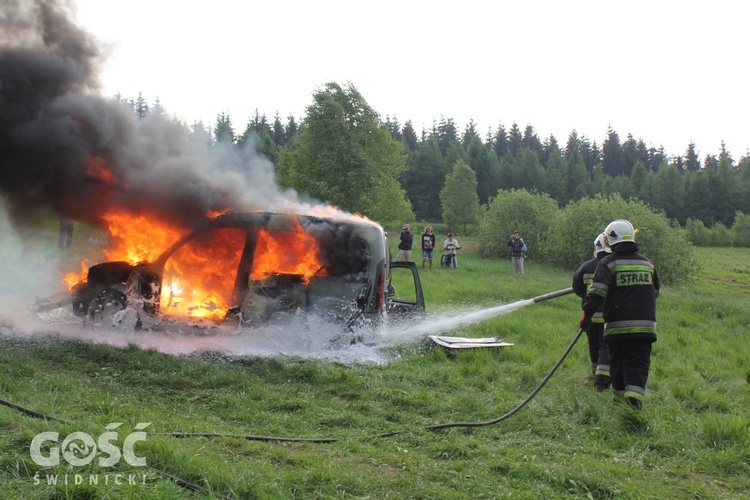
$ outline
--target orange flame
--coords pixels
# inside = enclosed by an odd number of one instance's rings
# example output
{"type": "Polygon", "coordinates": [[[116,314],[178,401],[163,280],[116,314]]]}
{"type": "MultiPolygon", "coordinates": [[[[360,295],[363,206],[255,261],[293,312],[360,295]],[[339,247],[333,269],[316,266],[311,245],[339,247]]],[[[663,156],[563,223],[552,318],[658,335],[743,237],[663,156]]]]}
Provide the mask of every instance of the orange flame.
{"type": "MultiPolygon", "coordinates": [[[[232,304],[236,276],[245,247],[247,236],[244,229],[222,228],[192,239],[175,252],[165,263],[161,290],[157,291],[161,313],[171,317],[222,320],[232,304]]],[[[325,276],[326,272],[319,257],[320,247],[316,238],[306,232],[295,218],[290,233],[259,230],[249,279],[262,280],[272,275],[287,274],[300,276],[304,284],[313,276],[325,276]]],[[[186,234],[185,230],[144,215],[133,215],[122,212],[112,212],[104,214],[110,236],[110,247],[102,250],[108,261],[125,261],[133,265],[154,261],[166,250],[186,234]]],[[[71,287],[85,278],[89,263],[85,259],[81,263],[81,273],[70,273],[65,276],[65,283],[71,287]]],[[[341,219],[341,213],[334,208],[321,211],[320,215],[332,216],[335,212],[341,219]]]]}
{"type": "Polygon", "coordinates": [[[107,213],[102,217],[107,223],[110,236],[110,248],[103,251],[107,259],[113,261],[124,261],[134,264],[153,261],[187,232],[154,219],[144,216],[135,216],[125,213],[107,213]]]}
{"type": "Polygon", "coordinates": [[[117,181],[116,177],[111,171],[107,169],[105,160],[99,157],[89,157],[85,171],[89,176],[105,185],[110,186],[114,185],[117,181]]]}
{"type": "Polygon", "coordinates": [[[77,284],[85,280],[87,276],[88,272],[88,259],[82,257],[80,265],[80,272],[74,272],[66,273],[63,278],[63,282],[70,290],[77,284]]]}
{"type": "Polygon", "coordinates": [[[324,275],[319,272],[323,266],[318,257],[319,247],[317,240],[305,232],[296,220],[291,233],[273,233],[266,231],[259,231],[251,278],[255,280],[262,280],[273,274],[292,274],[302,276],[304,284],[308,282],[311,277],[317,274],[324,275]]]}
{"type": "Polygon", "coordinates": [[[244,249],[246,234],[242,229],[223,229],[208,233],[205,237],[200,237],[192,240],[175,252],[166,263],[162,279],[161,302],[161,312],[170,316],[193,318],[207,318],[215,320],[222,319],[230,307],[236,272],[244,249]]]}

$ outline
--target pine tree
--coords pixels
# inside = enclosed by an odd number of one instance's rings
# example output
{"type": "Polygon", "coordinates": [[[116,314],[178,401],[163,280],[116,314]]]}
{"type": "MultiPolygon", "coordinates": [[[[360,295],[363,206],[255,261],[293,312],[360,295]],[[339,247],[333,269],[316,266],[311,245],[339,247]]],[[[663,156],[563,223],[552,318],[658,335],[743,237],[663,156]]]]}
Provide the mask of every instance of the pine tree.
{"type": "Polygon", "coordinates": [[[228,113],[222,112],[217,118],[216,124],[214,128],[214,139],[216,143],[228,143],[233,144],[236,139],[234,129],[232,124],[231,117],[228,113]]]}
{"type": "Polygon", "coordinates": [[[437,128],[436,132],[438,144],[443,155],[445,156],[451,143],[458,140],[458,132],[454,120],[451,118],[445,119],[441,117],[441,120],[437,128]]]}
{"type": "Polygon", "coordinates": [[[166,118],[166,112],[157,95],[155,102],[150,108],[150,113],[154,116],[161,118],[166,118]]]}
{"type": "Polygon", "coordinates": [[[286,144],[292,141],[295,135],[299,132],[299,128],[297,124],[293,115],[289,115],[287,118],[287,123],[285,127],[285,139],[284,143],[286,144]]]}
{"type": "Polygon", "coordinates": [[[508,145],[509,145],[509,150],[512,155],[517,155],[520,150],[522,146],[522,141],[523,137],[518,124],[514,122],[510,129],[508,145]]]}
{"type": "Polygon", "coordinates": [[[390,133],[392,138],[397,141],[402,142],[403,137],[400,124],[396,116],[394,114],[394,119],[391,121],[389,116],[386,116],[386,124],[390,133]]]}
{"type": "Polygon", "coordinates": [[[479,222],[480,207],[477,192],[477,181],[475,172],[462,160],[458,160],[454,165],[453,170],[446,178],[444,187],[439,194],[442,205],[444,222],[454,231],[459,228],[463,234],[467,234],[468,228],[475,225],[479,222]]]}
{"type": "Polygon", "coordinates": [[[131,101],[134,110],[136,114],[139,118],[144,118],[148,113],[149,109],[146,100],[140,91],[137,98],[135,101],[131,101]]]}
{"type": "Polygon", "coordinates": [[[546,173],[544,183],[544,191],[554,199],[563,207],[569,200],[567,190],[568,164],[553,137],[551,138],[550,144],[546,147],[548,160],[545,166],[546,173]]]}
{"type": "Polygon", "coordinates": [[[633,168],[638,159],[638,143],[634,138],[632,134],[628,134],[626,140],[622,145],[622,171],[619,175],[630,177],[633,168]]]}
{"type": "Polygon", "coordinates": [[[402,132],[403,141],[409,151],[414,151],[417,149],[419,142],[411,120],[408,120],[403,127],[402,132]]]}
{"type": "Polygon", "coordinates": [[[527,148],[535,152],[540,162],[544,163],[544,153],[542,144],[536,133],[534,129],[531,125],[527,125],[527,127],[525,128],[521,144],[523,148],[527,148]]]}
{"type": "Polygon", "coordinates": [[[478,134],[476,130],[476,125],[471,118],[465,129],[461,140],[464,147],[468,148],[469,144],[474,140],[472,139],[478,138],[478,134]]]}
{"type": "Polygon", "coordinates": [[[441,218],[441,210],[439,194],[443,187],[447,170],[444,159],[435,140],[429,139],[420,143],[409,159],[409,168],[401,177],[403,186],[409,199],[412,203],[416,216],[426,220],[441,218]]]}
{"type": "Polygon", "coordinates": [[[276,111],[272,127],[272,134],[271,136],[275,145],[278,147],[285,145],[287,140],[285,129],[280,119],[279,111],[276,111]]]}
{"type": "Polygon", "coordinates": [[[688,148],[684,156],[685,160],[685,169],[689,172],[694,172],[700,169],[700,160],[695,148],[695,144],[691,141],[688,146],[688,148]]]}
{"type": "Polygon", "coordinates": [[[510,148],[508,135],[504,127],[501,122],[499,125],[494,137],[493,143],[495,155],[499,161],[508,154],[510,148]]]}
{"type": "Polygon", "coordinates": [[[610,126],[607,133],[607,137],[602,146],[602,157],[603,173],[612,177],[624,174],[625,169],[623,155],[619,138],[619,135],[610,126]]]}
{"type": "Polygon", "coordinates": [[[467,148],[468,164],[474,170],[478,184],[477,192],[480,204],[488,203],[490,197],[495,195],[499,188],[498,162],[493,152],[486,148],[479,138],[475,136],[471,140],[467,148]]]}

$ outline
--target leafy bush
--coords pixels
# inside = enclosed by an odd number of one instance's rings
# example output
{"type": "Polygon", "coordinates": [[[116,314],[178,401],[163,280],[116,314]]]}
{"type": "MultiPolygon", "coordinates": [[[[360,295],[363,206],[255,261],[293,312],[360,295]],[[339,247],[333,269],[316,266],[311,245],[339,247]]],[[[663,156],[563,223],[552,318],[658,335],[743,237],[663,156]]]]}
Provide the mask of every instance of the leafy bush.
{"type": "MultiPolygon", "coordinates": [[[[508,255],[507,240],[513,230],[518,229],[529,248],[529,255],[541,261],[559,264],[574,269],[593,256],[593,242],[612,220],[619,219],[628,219],[638,231],[636,238],[640,252],[653,260],[663,284],[670,284],[689,281],[700,268],[686,231],[678,227],[672,227],[664,214],[655,211],[641,201],[634,199],[626,201],[619,195],[585,198],[559,209],[556,202],[546,194],[537,194],[522,190],[501,191],[491,200],[487,211],[480,224],[480,242],[478,252],[485,257],[499,257],[504,258],[508,255]]],[[[699,228],[700,222],[693,222],[694,227],[699,228]]]]}
{"type": "Polygon", "coordinates": [[[740,211],[737,211],[735,215],[735,219],[731,229],[731,233],[734,246],[741,247],[750,247],[750,216],[747,215],[740,211]]]}
{"type": "Polygon", "coordinates": [[[729,247],[733,246],[732,237],[728,228],[721,222],[716,222],[711,228],[709,233],[710,237],[709,244],[708,246],[717,247],[729,247]]]}
{"type": "MultiPolygon", "coordinates": [[[[709,247],[721,247],[744,246],[736,244],[735,239],[737,233],[734,229],[734,224],[730,230],[721,222],[716,223],[708,229],[701,220],[687,219],[685,229],[689,241],[696,246],[709,247]]],[[[741,211],[736,213],[741,215],[741,211]]],[[[750,231],[750,226],[747,230],[750,231]]],[[[750,237],[750,232],[747,236],[750,237]]]]}
{"type": "Polygon", "coordinates": [[[497,196],[491,199],[487,210],[480,223],[479,231],[480,241],[478,252],[485,257],[493,257],[506,258],[510,255],[507,243],[512,232],[518,229],[527,246],[529,257],[543,261],[549,261],[550,255],[546,253],[550,245],[545,241],[549,230],[550,224],[558,210],[557,202],[548,195],[533,193],[523,190],[500,190],[497,196]]]}
{"type": "Polygon", "coordinates": [[[693,244],[697,246],[709,246],[710,236],[710,230],[705,227],[704,223],[700,220],[688,218],[686,222],[685,229],[687,233],[687,239],[693,244]]]}
{"type": "Polygon", "coordinates": [[[623,219],[630,221],[637,230],[636,241],[639,246],[639,252],[650,258],[654,263],[661,279],[665,283],[688,282],[699,268],[693,249],[684,232],[672,226],[664,214],[656,212],[641,201],[633,199],[626,201],[618,195],[607,197],[597,195],[596,197],[583,199],[568,205],[560,212],[549,230],[549,241],[554,242],[555,248],[550,250],[550,254],[555,256],[554,261],[567,266],[574,267],[593,256],[593,242],[597,235],[601,233],[612,220],[623,219]]]}

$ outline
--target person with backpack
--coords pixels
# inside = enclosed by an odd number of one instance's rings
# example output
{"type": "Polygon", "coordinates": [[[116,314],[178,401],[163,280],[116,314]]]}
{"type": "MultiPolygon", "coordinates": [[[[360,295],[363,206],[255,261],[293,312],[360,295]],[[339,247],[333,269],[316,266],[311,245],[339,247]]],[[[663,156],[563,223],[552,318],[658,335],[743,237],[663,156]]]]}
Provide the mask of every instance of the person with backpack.
{"type": "Polygon", "coordinates": [[[511,235],[507,245],[511,247],[511,258],[515,272],[519,275],[523,275],[524,273],[523,263],[525,258],[526,250],[526,246],[517,229],[511,235]]]}

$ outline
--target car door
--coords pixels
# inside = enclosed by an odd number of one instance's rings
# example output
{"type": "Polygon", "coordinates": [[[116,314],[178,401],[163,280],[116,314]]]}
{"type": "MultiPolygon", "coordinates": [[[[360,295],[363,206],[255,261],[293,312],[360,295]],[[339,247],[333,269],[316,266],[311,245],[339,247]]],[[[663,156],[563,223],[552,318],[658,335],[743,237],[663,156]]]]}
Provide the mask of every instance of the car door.
{"type": "Polygon", "coordinates": [[[417,267],[414,262],[392,261],[390,265],[390,271],[386,301],[386,311],[388,315],[397,319],[402,319],[426,316],[425,301],[417,267]]]}

